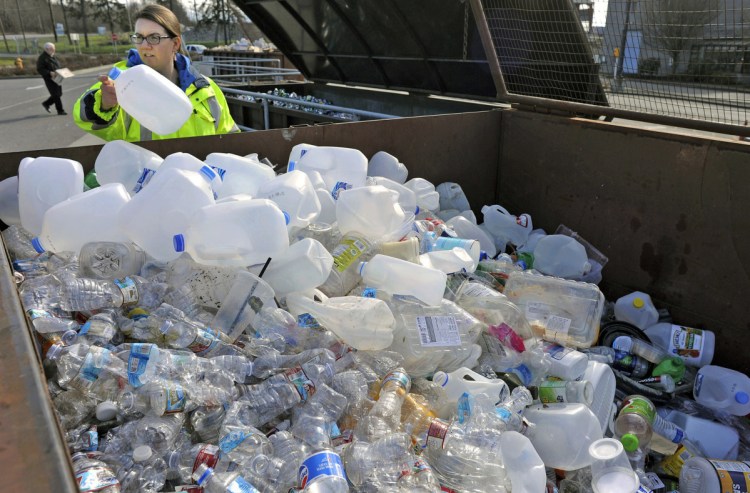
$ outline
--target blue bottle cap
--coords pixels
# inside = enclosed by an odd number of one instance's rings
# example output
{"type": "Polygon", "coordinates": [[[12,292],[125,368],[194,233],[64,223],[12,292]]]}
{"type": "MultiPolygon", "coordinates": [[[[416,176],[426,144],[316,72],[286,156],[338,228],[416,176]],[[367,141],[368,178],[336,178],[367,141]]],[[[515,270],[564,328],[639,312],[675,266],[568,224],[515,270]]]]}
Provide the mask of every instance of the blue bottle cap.
{"type": "Polygon", "coordinates": [[[210,182],[214,180],[217,176],[217,174],[211,167],[204,165],[199,170],[202,175],[203,176],[210,182]]]}
{"type": "Polygon", "coordinates": [[[287,172],[292,171],[295,169],[296,165],[296,161],[291,161],[288,163],[287,172]]]}
{"type": "Polygon", "coordinates": [[[736,402],[743,405],[748,403],[750,401],[750,397],[747,393],[743,392],[738,392],[735,394],[735,398],[736,402]]]}
{"type": "Polygon", "coordinates": [[[119,68],[115,67],[112,67],[108,74],[108,77],[113,80],[117,79],[122,72],[119,68]]]}
{"type": "Polygon", "coordinates": [[[285,219],[285,223],[287,226],[290,222],[290,216],[287,212],[283,211],[282,212],[283,214],[285,219]]]}
{"type": "Polygon", "coordinates": [[[34,237],[31,242],[33,247],[37,252],[38,253],[44,253],[45,251],[38,237],[34,237]]]}
{"type": "Polygon", "coordinates": [[[183,234],[177,234],[173,236],[173,246],[176,252],[184,252],[185,246],[184,238],[183,234]]]}

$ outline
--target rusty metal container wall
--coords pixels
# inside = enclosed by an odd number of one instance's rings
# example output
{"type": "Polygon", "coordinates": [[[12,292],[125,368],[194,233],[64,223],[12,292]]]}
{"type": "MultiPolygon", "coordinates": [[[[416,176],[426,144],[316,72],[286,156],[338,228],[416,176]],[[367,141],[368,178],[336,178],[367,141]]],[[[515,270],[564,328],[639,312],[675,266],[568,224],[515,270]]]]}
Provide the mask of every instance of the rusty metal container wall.
{"type": "Polygon", "coordinates": [[[531,213],[535,225],[552,233],[561,222],[574,230],[609,257],[601,287],[610,300],[637,289],[650,293],[657,306],[668,307],[676,322],[717,332],[714,363],[748,373],[750,369],[750,359],[744,349],[750,344],[750,275],[750,196],[747,192],[750,175],[750,146],[744,143],[638,130],[608,123],[566,119],[517,111],[503,112],[501,154],[499,162],[498,199],[511,211],[531,213]]]}

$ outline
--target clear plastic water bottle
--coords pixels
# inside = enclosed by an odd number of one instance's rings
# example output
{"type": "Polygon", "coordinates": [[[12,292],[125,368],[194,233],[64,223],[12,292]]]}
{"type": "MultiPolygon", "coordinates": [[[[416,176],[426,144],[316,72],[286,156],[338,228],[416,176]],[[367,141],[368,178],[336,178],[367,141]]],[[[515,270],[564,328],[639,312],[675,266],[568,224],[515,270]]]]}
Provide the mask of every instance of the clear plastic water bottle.
{"type": "Polygon", "coordinates": [[[234,402],[228,408],[220,430],[218,444],[221,451],[220,462],[230,461],[242,465],[258,455],[270,455],[273,449],[270,440],[259,430],[247,422],[246,408],[242,403],[234,402]]]}
{"type": "Polygon", "coordinates": [[[164,460],[160,457],[147,445],[141,445],[133,449],[131,457],[133,459],[128,461],[118,471],[118,476],[120,479],[122,493],[137,493],[144,492],[159,491],[164,487],[166,480],[167,466],[164,460]]]}
{"type": "Polygon", "coordinates": [[[133,243],[125,242],[96,241],[87,243],[81,247],[79,255],[79,267],[81,277],[86,277],[111,281],[138,274],[146,259],[146,254],[133,243]]]}
{"type": "Polygon", "coordinates": [[[200,464],[193,474],[193,478],[197,484],[203,488],[204,492],[209,493],[224,493],[231,492],[254,493],[259,493],[259,491],[242,477],[239,472],[221,473],[217,473],[205,464],[200,464]]]}
{"type": "Polygon", "coordinates": [[[299,468],[298,475],[298,485],[303,493],[346,493],[350,492],[344,467],[340,455],[330,448],[323,448],[306,457],[299,468]]]}
{"type": "Polygon", "coordinates": [[[405,396],[411,388],[411,379],[402,367],[389,373],[383,380],[378,399],[373,406],[366,418],[360,422],[357,432],[358,435],[367,440],[372,441],[399,430],[401,418],[401,409],[405,396]]]}
{"type": "Polygon", "coordinates": [[[167,289],[167,285],[160,283],[152,282],[138,276],[133,276],[112,282],[85,278],[74,278],[62,279],[60,306],[66,311],[88,311],[106,308],[115,308],[131,306],[139,306],[145,308],[154,308],[160,304],[161,300],[167,289]]]}
{"type": "Polygon", "coordinates": [[[95,492],[100,493],[117,493],[121,492],[120,484],[116,476],[106,463],[93,457],[91,459],[86,453],[75,453],[72,458],[74,471],[78,488],[81,493],[95,492]]]}
{"type": "Polygon", "coordinates": [[[196,443],[186,442],[179,448],[171,452],[165,456],[170,474],[179,477],[183,483],[190,483],[192,480],[192,475],[200,465],[204,464],[208,467],[215,468],[219,460],[220,450],[217,445],[205,443],[196,443]]]}

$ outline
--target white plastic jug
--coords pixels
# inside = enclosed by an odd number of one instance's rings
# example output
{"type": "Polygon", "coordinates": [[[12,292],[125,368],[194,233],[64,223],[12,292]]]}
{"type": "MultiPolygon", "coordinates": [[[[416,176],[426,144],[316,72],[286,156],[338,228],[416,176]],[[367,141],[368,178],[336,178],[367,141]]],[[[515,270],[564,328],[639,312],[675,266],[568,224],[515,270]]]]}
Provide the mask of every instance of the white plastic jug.
{"type": "Polygon", "coordinates": [[[34,159],[24,159],[19,167],[18,177],[19,181],[18,188],[19,214],[23,228],[34,235],[40,235],[44,214],[49,208],[77,194],[83,193],[83,179],[84,175],[82,165],[74,160],[49,157],[41,157],[34,159]]]}
{"type": "Polygon", "coordinates": [[[287,164],[289,168],[287,171],[293,170],[296,164],[300,157],[310,149],[317,147],[317,146],[310,144],[305,143],[301,143],[294,146],[291,151],[287,164]]]}
{"type": "Polygon", "coordinates": [[[750,414],[750,377],[740,372],[719,366],[707,365],[699,370],[695,380],[693,394],[696,401],[705,406],[739,416],[750,414]]]}
{"type": "Polygon", "coordinates": [[[359,271],[366,286],[381,289],[391,294],[413,296],[428,305],[437,306],[442,302],[447,280],[447,275],[441,271],[385,255],[377,254],[369,261],[360,263],[359,271]]]}
{"type": "Polygon", "coordinates": [[[433,375],[432,380],[444,389],[446,397],[446,403],[438,412],[439,416],[444,419],[449,418],[451,414],[456,411],[456,405],[460,397],[465,393],[475,396],[482,394],[487,396],[493,400],[493,403],[498,403],[505,400],[510,395],[510,391],[507,385],[504,381],[499,379],[491,380],[465,367],[461,367],[449,373],[438,371],[433,375]]]}
{"type": "Polygon", "coordinates": [[[208,265],[221,265],[242,267],[266,262],[269,257],[274,258],[283,253],[289,246],[285,215],[274,202],[266,199],[252,199],[216,204],[199,209],[188,226],[174,235],[174,250],[178,252],[187,251],[195,261],[208,265]]]}
{"type": "Polygon", "coordinates": [[[565,235],[558,235],[554,234],[542,237],[538,242],[534,250],[534,268],[547,275],[577,280],[590,271],[591,266],[584,246],[573,238],[565,235]]]}
{"type": "Polygon", "coordinates": [[[384,177],[400,184],[404,184],[408,175],[408,170],[404,164],[399,162],[396,157],[384,151],[379,151],[371,157],[368,166],[368,176],[384,177]]]}
{"type": "Polygon", "coordinates": [[[570,471],[589,466],[592,460],[588,452],[590,445],[603,437],[599,421],[592,411],[585,404],[575,403],[561,403],[559,404],[537,404],[527,407],[523,416],[536,426],[527,431],[527,435],[547,467],[570,471]]]}
{"type": "Polygon", "coordinates": [[[437,250],[428,252],[419,256],[419,263],[424,266],[439,270],[447,274],[458,272],[475,272],[477,264],[468,252],[461,248],[457,247],[449,250],[437,250]]]}
{"type": "Polygon", "coordinates": [[[255,160],[229,153],[210,153],[204,161],[222,178],[222,186],[217,192],[217,197],[222,198],[237,194],[247,194],[255,197],[261,184],[271,180],[276,176],[274,170],[267,165],[255,160]]]}
{"type": "Polygon", "coordinates": [[[548,374],[563,380],[581,380],[588,367],[588,358],[584,353],[575,350],[571,348],[567,348],[551,342],[544,342],[543,347],[545,355],[545,359],[550,363],[548,374]]]}
{"type": "Polygon", "coordinates": [[[333,263],[333,257],[319,241],[311,238],[305,238],[294,243],[280,255],[272,259],[264,275],[263,279],[273,287],[278,296],[282,297],[293,291],[306,291],[316,288],[324,283],[330,274],[333,263]]]}
{"type": "Polygon", "coordinates": [[[452,250],[455,248],[459,248],[467,252],[472,261],[472,266],[466,270],[472,273],[478,265],[481,254],[481,245],[479,241],[474,239],[468,239],[447,237],[443,236],[435,237],[433,233],[426,233],[426,242],[428,252],[435,252],[447,250],[452,250]]]}
{"type": "Polygon", "coordinates": [[[479,241],[481,249],[491,258],[497,254],[497,250],[495,244],[494,239],[478,226],[474,223],[462,215],[457,215],[445,223],[454,230],[458,237],[466,239],[474,239],[479,241]]]}
{"type": "Polygon", "coordinates": [[[614,314],[617,320],[624,321],[632,324],[643,330],[657,323],[659,315],[649,295],[645,293],[636,291],[617,299],[615,303],[614,314]]]}
{"type": "Polygon", "coordinates": [[[705,419],[667,408],[658,410],[659,415],[680,427],[689,438],[691,442],[698,444],[707,457],[725,460],[736,460],[739,452],[739,434],[735,428],[716,421],[705,419]]]}
{"type": "Polygon", "coordinates": [[[481,209],[484,219],[484,224],[487,228],[489,232],[503,244],[510,243],[518,247],[523,246],[533,228],[531,217],[527,214],[522,214],[519,216],[512,215],[504,208],[498,205],[485,206],[481,209]]]}
{"type": "Polygon", "coordinates": [[[19,209],[18,190],[18,176],[15,175],[0,181],[0,219],[7,225],[21,225],[19,209]]]}
{"type": "Polygon", "coordinates": [[[147,65],[141,64],[122,71],[114,66],[110,71],[108,76],[114,80],[115,89],[118,103],[122,109],[140,123],[144,127],[159,135],[167,135],[177,132],[185,123],[193,112],[193,108],[187,96],[179,87],[147,65]]]}
{"type": "Polygon", "coordinates": [[[337,191],[365,186],[367,171],[367,158],[359,150],[350,148],[325,146],[308,148],[295,163],[288,165],[288,172],[296,169],[304,172],[315,171],[319,172],[326,185],[327,190],[337,196],[337,191]]]}
{"type": "Polygon", "coordinates": [[[381,185],[398,193],[398,201],[404,211],[408,214],[417,214],[419,211],[416,194],[410,189],[399,183],[385,177],[379,176],[372,177],[368,177],[368,184],[373,185],[381,185]]]}
{"type": "Polygon", "coordinates": [[[644,331],[655,345],[671,354],[679,356],[684,360],[686,365],[700,367],[710,364],[714,356],[715,342],[715,335],[712,331],[704,330],[667,323],[659,323],[648,327],[644,331]]]}
{"type": "MultiPolygon", "coordinates": [[[[158,169],[160,171],[164,171],[168,169],[174,168],[199,172],[203,166],[207,164],[191,154],[183,152],[177,152],[169,155],[162,162],[158,169]]],[[[222,179],[218,173],[212,181],[212,187],[214,191],[214,196],[218,197],[218,192],[223,184],[222,179]]]]}
{"type": "Polygon", "coordinates": [[[308,171],[307,174],[316,192],[316,194],[321,205],[321,211],[318,217],[318,222],[332,224],[336,222],[336,201],[333,196],[329,191],[319,172],[315,171],[308,171]]]}
{"type": "Polygon", "coordinates": [[[134,144],[121,140],[116,140],[107,143],[103,146],[96,158],[95,167],[97,182],[102,185],[110,183],[122,183],[131,196],[138,192],[147,185],[153,175],[160,167],[163,161],[161,157],[153,152],[134,144]]]}
{"type": "Polygon", "coordinates": [[[404,183],[404,186],[412,190],[416,194],[418,207],[422,210],[437,211],[440,209],[440,198],[439,194],[436,190],[434,184],[423,178],[415,177],[404,183]]]}
{"type": "Polygon", "coordinates": [[[547,480],[544,463],[528,438],[517,432],[509,430],[502,433],[499,439],[499,447],[502,457],[502,462],[510,479],[513,493],[537,493],[546,491],[547,480]]]}
{"type": "Polygon", "coordinates": [[[49,251],[57,253],[65,251],[78,253],[84,244],[94,241],[126,242],[128,237],[119,229],[117,217],[122,207],[129,202],[130,196],[124,186],[118,183],[109,183],[84,193],[78,194],[48,209],[44,216],[41,234],[31,242],[38,252],[49,251]]]}
{"type": "Polygon", "coordinates": [[[342,191],[336,204],[336,214],[338,227],[342,235],[355,232],[377,241],[391,241],[400,239],[397,233],[400,231],[406,219],[406,214],[398,203],[398,194],[380,185],[361,187],[342,191]]]}
{"type": "Polygon", "coordinates": [[[282,211],[286,212],[289,216],[288,231],[292,234],[316,221],[321,211],[321,205],[315,190],[309,178],[305,173],[298,171],[292,171],[277,176],[259,186],[255,198],[262,198],[271,200],[277,204],[282,211]]]}
{"type": "Polygon", "coordinates": [[[606,364],[595,361],[589,361],[583,380],[588,381],[592,384],[594,398],[592,403],[589,407],[593,411],[600,423],[603,434],[608,427],[610,420],[616,411],[614,404],[614,399],[616,387],[616,382],[614,374],[610,366],[606,364]]]}
{"type": "Polygon", "coordinates": [[[329,298],[318,292],[317,296],[323,300],[319,303],[299,293],[292,293],[288,295],[286,300],[289,311],[296,317],[306,314],[312,315],[323,327],[333,332],[348,345],[358,350],[369,351],[383,350],[393,343],[394,316],[387,304],[381,299],[348,296],[329,298]]]}
{"type": "Polygon", "coordinates": [[[205,165],[200,173],[177,169],[170,169],[155,175],[150,184],[123,206],[118,215],[118,223],[129,239],[158,261],[165,262],[176,259],[181,254],[174,250],[173,241],[174,235],[184,231],[191,222],[197,210],[204,206],[215,203],[211,183],[215,178],[215,172],[205,165]]]}
{"type": "Polygon", "coordinates": [[[470,210],[471,208],[468,200],[460,185],[452,182],[445,182],[438,185],[436,189],[440,197],[440,210],[454,209],[458,211],[463,211],[470,210]]]}

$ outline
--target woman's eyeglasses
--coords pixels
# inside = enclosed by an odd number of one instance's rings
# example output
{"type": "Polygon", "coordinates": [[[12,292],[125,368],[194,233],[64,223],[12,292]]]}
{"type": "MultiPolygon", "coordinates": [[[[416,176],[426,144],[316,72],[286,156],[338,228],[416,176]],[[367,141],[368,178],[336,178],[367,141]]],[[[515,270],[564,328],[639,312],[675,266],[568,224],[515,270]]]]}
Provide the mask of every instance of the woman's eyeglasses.
{"type": "Polygon", "coordinates": [[[164,36],[154,33],[147,36],[144,36],[140,34],[134,34],[130,35],[130,39],[133,44],[138,45],[142,44],[144,40],[150,45],[156,45],[160,44],[161,40],[167,38],[171,38],[174,36],[164,36]]]}

